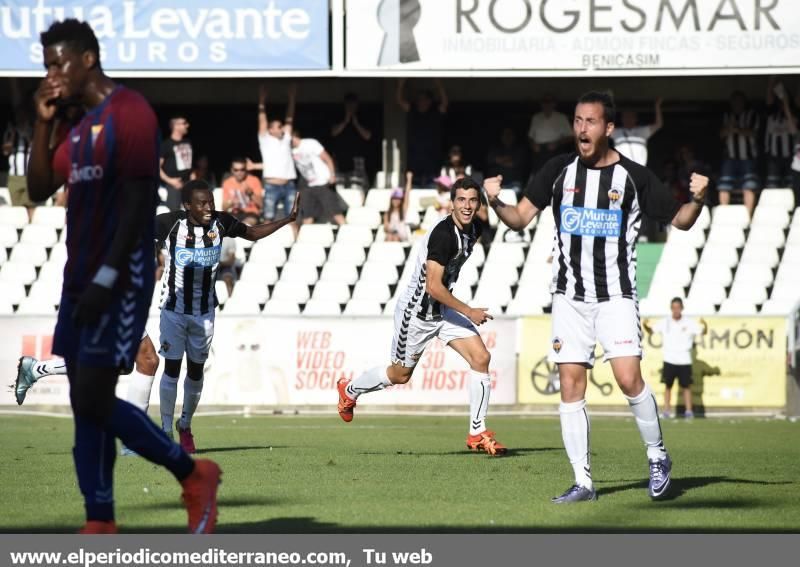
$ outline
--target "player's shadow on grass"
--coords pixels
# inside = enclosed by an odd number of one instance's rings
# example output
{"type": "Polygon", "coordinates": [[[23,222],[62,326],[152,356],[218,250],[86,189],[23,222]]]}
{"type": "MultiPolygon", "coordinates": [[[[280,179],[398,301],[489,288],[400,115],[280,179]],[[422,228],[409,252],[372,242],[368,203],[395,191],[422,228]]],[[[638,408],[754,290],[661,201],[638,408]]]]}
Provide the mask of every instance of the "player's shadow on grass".
{"type": "MultiPolygon", "coordinates": [[[[709,476],[707,477],[689,477],[673,478],[671,486],[667,495],[659,500],[662,501],[668,501],[677,499],[686,494],[688,491],[720,483],[764,485],[778,485],[795,484],[790,481],[761,481],[733,478],[722,476],[709,476]]],[[[649,482],[645,479],[638,481],[622,481],[627,483],[622,485],[599,488],[597,490],[598,498],[610,495],[619,492],[640,489],[647,489],[649,482]]],[[[716,500],[714,507],[720,507],[716,500]]],[[[730,507],[740,507],[737,504],[730,507]]]]}
{"type": "MultiPolygon", "coordinates": [[[[219,507],[226,509],[244,507],[257,507],[261,506],[266,507],[284,505],[289,501],[285,499],[250,496],[246,497],[235,497],[227,498],[221,495],[219,498],[219,507]]],[[[142,510],[161,510],[172,511],[176,510],[176,501],[166,500],[164,501],[145,503],[126,503],[124,507],[142,510]]]]}
{"type": "MultiPolygon", "coordinates": [[[[366,452],[360,452],[359,455],[371,456],[384,455],[393,454],[391,455],[416,457],[423,456],[454,456],[473,457],[488,456],[482,452],[475,452],[464,449],[465,450],[447,451],[442,452],[432,451],[425,452],[419,451],[403,451],[381,452],[374,451],[366,452]]],[[[505,459],[543,452],[556,451],[563,451],[563,447],[549,447],[521,448],[509,448],[506,454],[495,458],[500,459],[505,459]]]]}
{"type": "Polygon", "coordinates": [[[268,452],[271,449],[284,449],[288,446],[266,445],[261,445],[257,446],[236,446],[214,447],[204,448],[196,450],[196,454],[204,454],[230,452],[251,451],[257,450],[266,451],[268,452]]]}

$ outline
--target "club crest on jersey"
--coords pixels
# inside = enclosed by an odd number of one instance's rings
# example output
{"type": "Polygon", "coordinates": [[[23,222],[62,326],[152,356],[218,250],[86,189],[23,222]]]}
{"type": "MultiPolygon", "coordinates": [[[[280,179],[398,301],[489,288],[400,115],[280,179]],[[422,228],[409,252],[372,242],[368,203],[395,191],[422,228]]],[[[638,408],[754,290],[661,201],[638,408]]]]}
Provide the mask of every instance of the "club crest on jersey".
{"type": "Polygon", "coordinates": [[[216,231],[212,230],[207,233],[208,238],[212,240],[216,239],[218,234],[217,233],[216,231]]]}
{"type": "Polygon", "coordinates": [[[552,339],[552,349],[557,353],[559,353],[562,348],[563,344],[560,338],[556,337],[552,339]]]}
{"type": "Polygon", "coordinates": [[[96,124],[91,127],[91,138],[92,146],[94,147],[97,139],[102,131],[103,129],[103,125],[101,124],[96,124]]]}
{"type": "Polygon", "coordinates": [[[622,197],[622,193],[617,187],[612,187],[608,192],[608,197],[611,203],[617,203],[622,197]]]}

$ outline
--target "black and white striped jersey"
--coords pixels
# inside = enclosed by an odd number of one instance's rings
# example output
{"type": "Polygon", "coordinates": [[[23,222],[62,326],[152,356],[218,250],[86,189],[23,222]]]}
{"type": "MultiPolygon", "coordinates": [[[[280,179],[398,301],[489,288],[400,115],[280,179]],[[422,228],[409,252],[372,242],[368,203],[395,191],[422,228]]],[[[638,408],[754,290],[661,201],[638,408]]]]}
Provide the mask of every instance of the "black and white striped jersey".
{"type": "Polygon", "coordinates": [[[442,318],[442,305],[431,297],[426,291],[427,277],[427,260],[433,260],[444,267],[442,278],[443,285],[451,290],[459,275],[461,268],[472,253],[481,231],[479,224],[473,223],[464,232],[457,227],[451,214],[437,223],[426,235],[417,254],[415,268],[407,289],[398,302],[398,308],[403,310],[409,318],[414,316],[426,321],[434,321],[442,318]]]}
{"type": "Polygon", "coordinates": [[[3,135],[3,141],[11,144],[11,152],[8,157],[9,161],[9,170],[8,174],[11,176],[25,176],[27,172],[27,168],[32,147],[32,128],[28,125],[21,127],[10,124],[3,135]]]}
{"type": "Polygon", "coordinates": [[[724,142],[724,151],[725,157],[729,159],[752,160],[758,158],[758,150],[756,142],[756,135],[760,126],[760,120],[758,115],[753,109],[749,109],[737,114],[729,113],[725,113],[723,117],[723,125],[729,125],[732,123],[737,128],[741,130],[749,130],[752,132],[746,135],[738,134],[731,134],[725,137],[724,142]]]}
{"type": "Polygon", "coordinates": [[[183,314],[202,315],[213,312],[217,304],[215,289],[216,276],[221,254],[221,245],[224,237],[243,237],[247,230],[247,226],[228,213],[215,211],[209,224],[205,226],[192,224],[185,210],[161,214],[156,217],[156,232],[157,246],[163,250],[165,267],[161,280],[161,297],[159,305],[163,309],[183,314]]]}
{"type": "Polygon", "coordinates": [[[540,210],[552,204],[555,221],[555,234],[552,291],[579,301],[590,302],[606,301],[614,297],[636,298],[636,245],[641,225],[642,213],[655,220],[670,222],[681,205],[650,170],[621,155],[618,162],[602,168],[591,168],[582,163],[577,155],[573,153],[558,156],[547,162],[526,189],[525,196],[540,210]]]}
{"type": "Polygon", "coordinates": [[[789,130],[789,123],[781,108],[777,108],[768,114],[766,122],[765,133],[765,153],[769,156],[784,159],[788,159],[792,157],[793,153],[793,137],[789,130]]]}

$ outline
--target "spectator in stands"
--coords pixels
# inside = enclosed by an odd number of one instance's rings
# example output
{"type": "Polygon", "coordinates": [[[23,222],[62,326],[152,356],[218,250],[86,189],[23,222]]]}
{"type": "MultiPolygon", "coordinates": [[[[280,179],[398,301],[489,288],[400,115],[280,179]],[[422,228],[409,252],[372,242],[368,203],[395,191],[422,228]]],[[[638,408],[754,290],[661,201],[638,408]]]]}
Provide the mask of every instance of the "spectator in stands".
{"type": "MultiPolygon", "coordinates": [[[[781,100],[784,113],[787,120],[787,126],[794,139],[794,156],[791,163],[792,188],[794,193],[795,207],[800,206],[800,124],[798,124],[798,117],[793,108],[788,95],[781,100]]],[[[795,94],[794,108],[800,108],[800,90],[795,94]]]]}
{"type": "Polygon", "coordinates": [[[735,91],[730,97],[730,110],[723,115],[723,124],[720,134],[723,144],[724,159],[722,165],[720,180],[718,186],[720,205],[730,204],[730,193],[734,190],[743,190],[744,203],[751,216],[755,206],[756,192],[759,187],[759,179],[757,174],[756,163],[758,155],[756,137],[760,122],[756,111],[748,107],[745,95],[740,91],[735,91]]]}
{"type": "Polygon", "coordinates": [[[3,136],[2,150],[4,157],[8,159],[9,166],[7,184],[11,200],[11,205],[26,207],[31,218],[35,208],[43,203],[30,200],[27,189],[26,173],[32,145],[33,127],[30,108],[22,99],[16,79],[11,79],[12,102],[14,103],[14,113],[13,120],[9,122],[3,136]]]}
{"type": "Polygon", "coordinates": [[[678,296],[671,300],[671,317],[659,320],[652,328],[648,319],[643,320],[643,328],[647,334],[661,333],[663,343],[663,357],[662,382],[665,386],[664,404],[662,414],[662,418],[669,418],[673,415],[671,407],[671,390],[677,377],[683,397],[685,409],[684,417],[690,419],[694,417],[691,392],[692,376],[692,353],[696,337],[705,335],[708,328],[706,322],[702,319],[698,321],[683,316],[683,302],[678,296]]]}
{"type": "Polygon", "coordinates": [[[303,206],[299,215],[303,224],[333,222],[338,225],[346,224],[344,214],[347,209],[347,205],[335,189],[336,175],[333,159],[320,143],[314,138],[303,138],[298,130],[294,129],[292,133],[292,147],[291,154],[295,164],[302,178],[303,188],[303,206]]]}
{"type": "Polygon", "coordinates": [[[291,143],[296,97],[296,84],[291,84],[288,89],[288,104],[284,121],[276,119],[269,120],[266,110],[266,104],[269,90],[265,85],[260,86],[258,98],[258,138],[262,162],[255,163],[247,159],[247,170],[262,170],[264,183],[264,199],[263,212],[266,222],[275,220],[278,206],[283,205],[284,215],[288,215],[292,208],[296,193],[296,173],[292,153],[291,143]]]}
{"type": "Polygon", "coordinates": [[[415,187],[429,187],[439,172],[443,138],[443,128],[444,116],[447,112],[448,104],[448,98],[442,82],[438,79],[434,80],[439,100],[435,102],[433,93],[427,90],[418,92],[413,105],[406,99],[404,91],[406,79],[400,79],[397,84],[396,99],[398,104],[407,115],[407,169],[414,172],[414,179],[415,187]]]}
{"type": "Polygon", "coordinates": [[[617,125],[611,135],[616,150],[633,161],[642,165],[647,165],[648,153],[647,145],[649,138],[662,128],[663,124],[662,103],[662,98],[658,97],[655,101],[655,122],[649,125],[638,125],[638,118],[636,112],[629,110],[621,112],[621,124],[617,125]]]}
{"type": "MultiPolygon", "coordinates": [[[[231,175],[226,178],[222,185],[223,195],[222,209],[246,224],[254,225],[259,223],[262,215],[263,199],[263,190],[261,182],[258,177],[247,172],[245,158],[237,157],[231,161],[231,175]]],[[[228,239],[234,242],[236,239],[228,239]]]]}
{"type": "Polygon", "coordinates": [[[190,179],[197,179],[205,181],[210,187],[215,188],[217,187],[217,182],[216,177],[209,167],[209,161],[207,155],[202,155],[196,159],[190,175],[190,179]]]}
{"type": "Polygon", "coordinates": [[[502,176],[503,180],[503,188],[512,188],[519,194],[525,181],[525,169],[527,158],[527,154],[524,148],[516,143],[516,135],[512,127],[504,127],[500,137],[500,144],[490,149],[487,158],[487,173],[489,177],[502,176]]]}
{"type": "Polygon", "coordinates": [[[160,177],[163,187],[167,190],[166,205],[172,212],[182,210],[181,195],[181,188],[190,179],[193,163],[193,148],[191,142],[187,136],[190,124],[184,115],[174,115],[170,121],[170,136],[161,143],[160,158],[160,177]]]}
{"type": "Polygon", "coordinates": [[[563,150],[563,146],[572,142],[573,135],[570,120],[566,115],[556,110],[556,100],[552,94],[545,94],[541,101],[541,110],[532,116],[528,134],[532,151],[534,171],[538,170],[543,164],[563,150]]]}
{"type": "Polygon", "coordinates": [[[331,136],[333,140],[333,148],[341,179],[348,186],[359,186],[366,191],[369,187],[369,177],[366,170],[366,157],[369,150],[369,143],[372,138],[372,132],[362,124],[358,114],[359,102],[357,95],[353,93],[346,93],[344,100],[344,116],[342,120],[331,127],[331,136]]]}
{"type": "Polygon", "coordinates": [[[791,165],[793,154],[793,137],[790,131],[788,119],[783,107],[783,101],[787,100],[791,105],[791,97],[784,85],[773,76],[769,78],[766,95],[767,116],[765,131],[766,175],[765,188],[790,187],[792,182],[791,175],[791,165]]]}
{"type": "Polygon", "coordinates": [[[454,182],[458,179],[467,176],[473,177],[472,172],[472,166],[466,163],[461,146],[455,145],[450,148],[447,161],[440,171],[440,175],[447,176],[454,182]]]}
{"type": "Polygon", "coordinates": [[[685,144],[680,146],[676,152],[676,160],[675,183],[673,187],[675,197],[679,202],[684,203],[689,202],[691,195],[690,186],[692,173],[695,172],[708,177],[711,173],[711,168],[707,163],[696,157],[695,153],[691,145],[685,144]]]}
{"type": "Polygon", "coordinates": [[[408,209],[410,195],[413,183],[413,173],[409,171],[406,174],[406,182],[404,188],[395,188],[391,195],[389,209],[384,212],[383,220],[385,237],[386,241],[408,242],[410,238],[410,230],[406,220],[406,216],[408,209]]]}
{"type": "Polygon", "coordinates": [[[441,219],[451,214],[452,210],[452,200],[450,197],[450,190],[454,182],[447,176],[442,175],[434,179],[437,191],[437,195],[435,199],[434,207],[439,214],[441,219]]]}

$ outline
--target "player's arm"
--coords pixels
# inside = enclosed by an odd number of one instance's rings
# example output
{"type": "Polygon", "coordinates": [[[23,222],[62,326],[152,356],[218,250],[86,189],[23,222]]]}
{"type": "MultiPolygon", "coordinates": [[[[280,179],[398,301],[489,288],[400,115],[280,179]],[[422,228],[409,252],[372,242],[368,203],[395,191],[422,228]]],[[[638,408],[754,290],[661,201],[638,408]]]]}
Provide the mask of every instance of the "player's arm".
{"type": "Polygon", "coordinates": [[[246,227],[241,234],[232,234],[232,236],[239,236],[247,240],[256,241],[264,238],[272,234],[284,226],[296,221],[299,207],[301,193],[299,192],[295,195],[295,200],[290,214],[282,219],[275,221],[257,224],[258,225],[248,226],[243,223],[239,223],[242,227],[246,227]]]}
{"type": "Polygon", "coordinates": [[[438,109],[441,114],[447,113],[449,102],[448,96],[443,83],[441,79],[437,78],[434,80],[438,95],[439,101],[438,109]]]}
{"type": "Polygon", "coordinates": [[[689,188],[692,196],[690,202],[683,204],[673,218],[671,224],[681,230],[688,230],[693,226],[702,211],[705,201],[705,195],[709,182],[709,178],[697,173],[692,173],[691,175],[689,188]]]}
{"type": "Polygon", "coordinates": [[[501,189],[502,176],[497,176],[484,180],[484,187],[489,205],[494,209],[501,221],[514,230],[521,230],[525,228],[540,211],[527,197],[523,197],[516,206],[507,205],[498,197],[501,189]]]}
{"type": "Polygon", "coordinates": [[[329,153],[324,149],[319,156],[328,168],[330,172],[329,184],[336,184],[336,176],[335,165],[333,160],[329,153]]]}
{"type": "Polygon", "coordinates": [[[442,280],[444,268],[441,264],[434,260],[429,259],[426,263],[426,292],[436,301],[443,305],[460,313],[469,319],[476,325],[480,325],[493,318],[492,316],[488,314],[486,308],[473,308],[458,299],[443,285],[442,280]]]}
{"type": "MultiPolygon", "coordinates": [[[[33,201],[44,201],[56,192],[66,181],[66,177],[53,166],[53,160],[56,147],[54,142],[56,107],[55,101],[60,95],[60,87],[52,80],[45,78],[40,84],[34,96],[37,117],[34,126],[32,145],[27,172],[27,185],[29,197],[33,201]]],[[[68,155],[61,158],[68,160],[68,155]]]]}
{"type": "Polygon", "coordinates": [[[268,88],[264,85],[260,85],[258,95],[258,135],[261,136],[266,134],[268,129],[268,119],[266,111],[266,104],[268,92],[268,88]]]}

